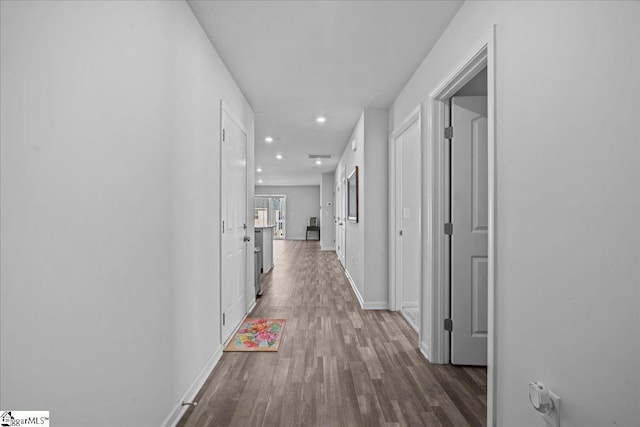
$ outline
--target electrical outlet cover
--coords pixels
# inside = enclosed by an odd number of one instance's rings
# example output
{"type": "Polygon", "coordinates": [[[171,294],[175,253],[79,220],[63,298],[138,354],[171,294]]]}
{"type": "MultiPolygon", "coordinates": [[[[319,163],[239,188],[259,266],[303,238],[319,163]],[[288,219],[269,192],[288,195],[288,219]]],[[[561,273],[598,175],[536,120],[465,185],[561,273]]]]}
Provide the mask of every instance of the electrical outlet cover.
{"type": "Polygon", "coordinates": [[[553,403],[553,409],[549,413],[545,414],[541,414],[541,416],[545,421],[548,426],[555,427],[560,427],[560,398],[556,394],[549,390],[549,395],[553,403]]]}

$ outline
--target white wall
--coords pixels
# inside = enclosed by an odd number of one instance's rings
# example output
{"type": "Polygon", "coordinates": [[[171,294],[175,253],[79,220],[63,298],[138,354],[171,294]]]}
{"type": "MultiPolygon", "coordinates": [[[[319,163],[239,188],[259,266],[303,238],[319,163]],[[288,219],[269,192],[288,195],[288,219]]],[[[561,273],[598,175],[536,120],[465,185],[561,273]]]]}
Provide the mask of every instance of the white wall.
{"type": "Polygon", "coordinates": [[[388,109],[366,109],[359,119],[348,141],[337,167],[334,182],[340,169],[346,167],[347,178],[357,165],[359,170],[358,191],[359,219],[357,223],[346,221],[346,234],[345,251],[346,269],[355,284],[364,308],[386,308],[388,304],[388,169],[387,163],[388,131],[388,109]],[[355,139],[357,147],[356,151],[352,151],[352,143],[355,139]]]}
{"type": "MultiPolygon", "coordinates": [[[[59,425],[113,425],[113,413],[126,425],[153,426],[161,425],[220,346],[219,327],[219,99],[223,97],[248,128],[250,153],[253,146],[253,113],[185,2],[18,2],[2,1],[1,6],[1,231],[1,408],[51,410],[51,416],[59,425]]],[[[248,170],[253,171],[252,156],[248,158],[248,170]]]]}
{"type": "MultiPolygon", "coordinates": [[[[345,262],[345,269],[349,274],[355,285],[361,300],[364,298],[364,226],[365,222],[364,205],[365,196],[364,191],[364,180],[361,178],[365,168],[364,161],[364,111],[355,126],[350,138],[345,142],[345,149],[336,169],[334,181],[338,180],[338,171],[342,169],[346,169],[345,180],[351,174],[357,164],[359,171],[358,192],[359,190],[358,206],[359,218],[358,222],[345,221],[345,240],[344,244],[345,262]],[[352,151],[352,141],[356,141],[357,147],[356,151],[352,151]]],[[[348,189],[348,185],[344,184],[345,210],[345,217],[348,216],[348,204],[347,199],[348,189]]]]}
{"type": "Polygon", "coordinates": [[[335,250],[334,240],[335,228],[334,220],[335,216],[334,196],[335,190],[334,175],[333,171],[328,173],[323,173],[321,179],[320,191],[321,201],[321,210],[320,214],[321,226],[321,248],[324,250],[335,250]]]}
{"type": "Polygon", "coordinates": [[[364,183],[364,215],[366,216],[364,242],[366,287],[364,298],[366,308],[387,308],[389,295],[388,280],[388,193],[388,124],[387,119],[390,112],[386,109],[365,109],[364,116],[364,144],[365,163],[362,176],[364,183]]]}
{"type": "MultiPolygon", "coordinates": [[[[172,174],[172,271],[173,275],[172,296],[173,305],[174,401],[181,402],[181,396],[208,362],[221,355],[220,318],[220,200],[220,100],[243,124],[247,133],[247,236],[254,236],[253,210],[254,154],[254,122],[252,110],[187,4],[182,2],[172,2],[167,29],[170,33],[172,81],[167,82],[174,105],[172,113],[173,135],[171,158],[172,174]]],[[[255,302],[254,273],[254,254],[252,244],[247,251],[247,307],[255,302]]]]}
{"type": "MultiPolygon", "coordinates": [[[[285,236],[287,240],[305,240],[306,234],[306,228],[311,217],[320,218],[320,185],[314,185],[312,186],[255,186],[255,195],[286,195],[286,199],[285,236]]],[[[309,238],[316,239],[316,233],[312,233],[314,235],[309,238]]],[[[321,235],[325,230],[321,229],[321,235]]]]}
{"type": "Polygon", "coordinates": [[[545,382],[562,398],[562,426],[640,425],[639,328],[640,203],[639,102],[640,2],[466,2],[395,102],[390,114],[395,126],[470,53],[475,42],[497,24],[496,38],[497,250],[497,332],[497,420],[499,426],[538,426],[541,422],[528,401],[526,384],[533,379],[545,382]]]}

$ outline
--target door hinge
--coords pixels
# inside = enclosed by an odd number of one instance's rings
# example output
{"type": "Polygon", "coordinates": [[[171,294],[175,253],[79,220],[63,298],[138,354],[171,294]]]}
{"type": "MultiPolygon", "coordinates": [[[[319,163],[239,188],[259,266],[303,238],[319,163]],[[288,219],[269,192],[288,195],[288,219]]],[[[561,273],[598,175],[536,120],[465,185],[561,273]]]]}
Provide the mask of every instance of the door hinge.
{"type": "Polygon", "coordinates": [[[225,222],[223,219],[222,224],[222,233],[226,232],[225,231],[225,222]]]}
{"type": "Polygon", "coordinates": [[[222,316],[222,323],[224,327],[226,321],[225,317],[225,313],[223,313],[222,316]]]}
{"type": "Polygon", "coordinates": [[[453,323],[452,319],[448,318],[446,319],[444,319],[444,330],[448,331],[452,331],[453,329],[453,323]]]}
{"type": "Polygon", "coordinates": [[[403,236],[403,232],[401,229],[399,232],[400,237],[401,236],[403,236]]]}
{"type": "Polygon", "coordinates": [[[453,127],[449,126],[451,127],[445,127],[444,132],[444,137],[447,139],[452,139],[453,137],[453,127]]]}
{"type": "Polygon", "coordinates": [[[225,136],[226,138],[225,132],[226,134],[225,129],[223,129],[222,132],[222,139],[224,143],[225,140],[225,136]]]}
{"type": "Polygon", "coordinates": [[[453,233],[453,224],[451,223],[445,223],[444,226],[444,233],[447,235],[452,235],[453,233]]]}
{"type": "Polygon", "coordinates": [[[247,227],[247,224],[245,224],[247,223],[243,224],[243,229],[245,229],[246,231],[247,227]]]}

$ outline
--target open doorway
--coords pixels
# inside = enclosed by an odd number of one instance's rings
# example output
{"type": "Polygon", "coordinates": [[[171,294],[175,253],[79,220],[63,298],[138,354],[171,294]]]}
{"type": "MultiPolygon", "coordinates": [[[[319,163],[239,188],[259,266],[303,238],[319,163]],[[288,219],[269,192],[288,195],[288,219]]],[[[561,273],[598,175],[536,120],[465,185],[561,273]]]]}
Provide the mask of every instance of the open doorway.
{"type": "Polygon", "coordinates": [[[422,238],[421,221],[422,166],[421,161],[421,108],[417,106],[392,134],[390,144],[390,170],[392,191],[390,216],[392,233],[390,253],[391,257],[390,306],[391,310],[398,310],[413,329],[420,333],[421,315],[420,303],[421,289],[421,242],[422,238]]]}
{"type": "MultiPolygon", "coordinates": [[[[473,219],[462,219],[462,224],[453,223],[450,199],[455,199],[458,195],[449,193],[450,172],[454,169],[449,166],[450,157],[455,159],[456,153],[449,151],[452,131],[454,148],[457,130],[450,130],[451,100],[475,77],[486,70],[486,140],[486,174],[485,187],[472,189],[477,194],[483,190],[486,194],[486,210],[482,219],[476,218],[476,225],[485,221],[486,256],[468,254],[467,270],[471,273],[474,268],[486,278],[486,282],[473,284],[477,289],[486,288],[486,301],[481,301],[481,296],[467,293],[475,307],[486,307],[486,346],[487,386],[487,425],[495,425],[496,380],[495,327],[496,251],[495,202],[496,175],[495,150],[495,26],[474,44],[469,55],[454,61],[460,64],[451,68],[425,101],[426,115],[425,146],[423,155],[425,179],[425,240],[423,305],[426,318],[423,324],[425,339],[420,348],[432,363],[451,363],[451,329],[461,328],[474,329],[469,324],[473,318],[479,319],[480,313],[469,312],[468,318],[458,321],[452,318],[451,265],[452,249],[450,235],[461,228],[473,229],[473,219]],[[475,266],[470,261],[475,257],[475,266]]],[[[481,126],[478,122],[476,130],[470,125],[472,136],[481,126]]],[[[476,158],[485,157],[476,149],[476,158]]],[[[482,322],[476,321],[476,327],[482,322]]]]}
{"type": "Polygon", "coordinates": [[[254,222],[256,227],[274,227],[273,236],[274,240],[282,240],[286,239],[286,195],[255,195],[255,201],[254,222]]]}

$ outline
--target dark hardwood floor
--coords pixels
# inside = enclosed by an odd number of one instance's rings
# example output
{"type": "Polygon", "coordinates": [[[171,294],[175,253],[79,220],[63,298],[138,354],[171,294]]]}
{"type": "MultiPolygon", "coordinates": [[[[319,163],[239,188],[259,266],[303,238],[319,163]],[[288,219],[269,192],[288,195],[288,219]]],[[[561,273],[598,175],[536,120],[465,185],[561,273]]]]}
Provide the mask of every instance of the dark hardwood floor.
{"type": "Polygon", "coordinates": [[[274,249],[275,267],[263,280],[264,294],[249,317],[287,318],[280,350],[276,353],[225,353],[197,397],[198,406],[189,409],[178,426],[431,426],[486,426],[486,368],[431,365],[419,352],[417,335],[399,313],[382,310],[361,310],[334,252],[321,252],[318,242],[292,241],[276,241],[274,249]]]}

